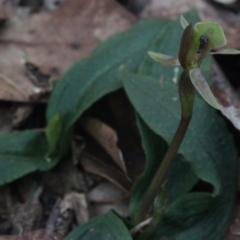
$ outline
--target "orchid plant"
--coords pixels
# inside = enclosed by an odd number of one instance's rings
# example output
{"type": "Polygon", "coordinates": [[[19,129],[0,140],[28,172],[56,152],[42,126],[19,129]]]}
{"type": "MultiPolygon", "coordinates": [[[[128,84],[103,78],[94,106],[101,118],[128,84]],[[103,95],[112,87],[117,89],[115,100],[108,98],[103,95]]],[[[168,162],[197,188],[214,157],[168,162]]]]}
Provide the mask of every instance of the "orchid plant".
{"type": "Polygon", "coordinates": [[[226,39],[222,27],[218,24],[214,22],[199,22],[194,25],[190,23],[190,25],[182,15],[180,21],[183,28],[184,29],[180,45],[179,54],[178,58],[160,53],[149,52],[149,55],[156,61],[164,65],[171,66],[182,65],[183,71],[180,77],[178,85],[179,89],[179,96],[181,104],[181,119],[179,125],[171,143],[164,157],[160,166],[152,180],[151,184],[148,188],[146,193],[142,200],[140,209],[135,218],[135,222],[138,223],[142,221],[146,218],[149,209],[153,204],[154,200],[163,184],[164,179],[177,152],[188,128],[192,116],[195,88],[208,104],[217,109],[221,109],[221,106],[213,94],[206,80],[200,71],[199,67],[204,58],[216,54],[240,54],[240,51],[233,49],[218,49],[226,44],[226,39]]]}

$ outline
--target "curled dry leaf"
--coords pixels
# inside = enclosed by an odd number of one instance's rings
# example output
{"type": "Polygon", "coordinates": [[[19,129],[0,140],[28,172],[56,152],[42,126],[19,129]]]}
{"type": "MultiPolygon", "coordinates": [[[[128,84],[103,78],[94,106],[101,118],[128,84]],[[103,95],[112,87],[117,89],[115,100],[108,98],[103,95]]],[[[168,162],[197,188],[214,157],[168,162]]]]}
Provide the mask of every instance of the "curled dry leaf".
{"type": "Polygon", "coordinates": [[[124,9],[121,5],[112,0],[99,1],[97,0],[84,0],[80,1],[70,0],[66,0],[62,6],[57,10],[53,12],[44,11],[37,14],[32,14],[26,19],[22,19],[15,17],[9,18],[0,34],[0,50],[1,54],[0,63],[0,82],[1,86],[0,93],[0,99],[19,101],[30,101],[37,93],[42,92],[42,88],[37,86],[27,75],[27,71],[25,63],[29,62],[38,68],[39,72],[44,76],[48,75],[52,79],[57,79],[75,62],[89,55],[92,51],[101,41],[106,39],[115,33],[129,28],[135,21],[135,17],[124,9]]]}
{"type": "Polygon", "coordinates": [[[114,184],[126,192],[129,192],[131,185],[130,181],[126,177],[122,172],[105,163],[86,153],[82,153],[82,156],[80,162],[84,169],[88,172],[102,177],[106,179],[114,184]]]}
{"type": "Polygon", "coordinates": [[[72,192],[65,195],[64,198],[60,204],[60,212],[63,212],[67,210],[68,209],[72,209],[74,213],[76,218],[79,225],[85,223],[89,220],[88,206],[87,201],[85,194],[75,193],[76,192],[72,192]]]}
{"type": "Polygon", "coordinates": [[[117,147],[118,137],[116,131],[113,129],[108,125],[97,119],[91,118],[83,118],[81,122],[84,129],[101,145],[112,158],[113,160],[127,176],[127,171],[126,167],[121,150],[117,147]]]}
{"type": "Polygon", "coordinates": [[[56,232],[63,237],[66,233],[69,228],[70,223],[71,224],[74,214],[76,218],[79,225],[87,222],[89,220],[88,207],[88,206],[85,194],[81,194],[73,192],[69,192],[71,193],[66,194],[62,200],[58,200],[55,204],[55,205],[49,217],[46,228],[46,231],[52,232],[56,232]]]}

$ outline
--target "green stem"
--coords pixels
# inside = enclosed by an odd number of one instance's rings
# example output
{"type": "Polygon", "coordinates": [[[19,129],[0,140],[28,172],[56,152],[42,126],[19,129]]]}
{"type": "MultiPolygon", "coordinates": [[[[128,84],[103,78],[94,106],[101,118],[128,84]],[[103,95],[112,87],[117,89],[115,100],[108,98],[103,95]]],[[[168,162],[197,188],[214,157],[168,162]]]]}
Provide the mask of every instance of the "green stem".
{"type": "Polygon", "coordinates": [[[194,89],[189,77],[189,73],[183,72],[180,78],[179,83],[179,93],[181,104],[181,119],[176,132],[172,141],[164,157],[160,166],[156,172],[149,187],[146,192],[143,198],[142,203],[138,212],[135,218],[137,224],[142,221],[147,217],[148,209],[152,206],[154,199],[162,185],[168,171],[181,144],[186,132],[189,125],[191,119],[194,100],[194,89]]]}

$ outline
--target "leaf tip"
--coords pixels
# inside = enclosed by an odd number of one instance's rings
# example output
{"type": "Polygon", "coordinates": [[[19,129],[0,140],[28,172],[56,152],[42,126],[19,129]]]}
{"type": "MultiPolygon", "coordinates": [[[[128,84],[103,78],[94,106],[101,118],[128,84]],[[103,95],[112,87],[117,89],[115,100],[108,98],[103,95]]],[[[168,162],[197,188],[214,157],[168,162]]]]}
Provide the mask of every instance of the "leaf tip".
{"type": "Polygon", "coordinates": [[[189,25],[188,21],[185,19],[183,15],[180,16],[180,21],[181,25],[183,28],[184,29],[189,25]]]}

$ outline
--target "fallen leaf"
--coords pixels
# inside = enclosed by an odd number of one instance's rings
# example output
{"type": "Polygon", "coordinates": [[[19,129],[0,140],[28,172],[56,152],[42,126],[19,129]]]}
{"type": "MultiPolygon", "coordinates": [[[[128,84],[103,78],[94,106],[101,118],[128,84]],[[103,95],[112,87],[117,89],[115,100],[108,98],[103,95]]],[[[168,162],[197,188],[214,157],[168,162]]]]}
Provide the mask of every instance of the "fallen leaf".
{"type": "Polygon", "coordinates": [[[83,118],[81,122],[82,125],[85,130],[101,145],[112,158],[112,159],[120,168],[124,173],[128,176],[126,167],[121,150],[117,147],[118,137],[116,131],[113,129],[108,125],[97,119],[91,118],[83,118]]]}
{"type": "Polygon", "coordinates": [[[215,62],[212,68],[212,77],[213,81],[212,88],[214,94],[220,103],[221,103],[222,107],[221,111],[224,116],[228,118],[228,119],[234,126],[236,128],[240,131],[240,102],[239,97],[237,93],[232,87],[226,78],[224,74],[216,62],[215,62]]]}
{"type": "Polygon", "coordinates": [[[80,162],[84,169],[86,171],[90,173],[95,174],[104,178],[108,180],[126,192],[129,192],[131,185],[131,184],[124,174],[122,172],[103,162],[86,153],[83,153],[80,162]]]}
{"type": "Polygon", "coordinates": [[[85,194],[75,193],[77,192],[72,192],[65,195],[64,198],[60,204],[60,212],[63,212],[67,210],[68,209],[73,209],[75,216],[79,225],[85,223],[89,220],[88,205],[87,200],[85,194]]]}
{"type": "Polygon", "coordinates": [[[42,12],[30,15],[28,19],[20,19],[15,16],[8,20],[1,32],[0,37],[0,49],[1,53],[0,64],[0,82],[1,86],[0,95],[0,99],[18,101],[29,101],[42,90],[32,82],[27,75],[27,70],[25,65],[26,61],[31,63],[38,67],[40,72],[53,78],[57,79],[75,62],[89,55],[92,51],[101,41],[106,39],[115,33],[129,28],[135,21],[135,17],[124,9],[121,5],[112,0],[99,1],[95,0],[84,0],[80,1],[68,0],[56,11],[52,12],[42,12]]]}

